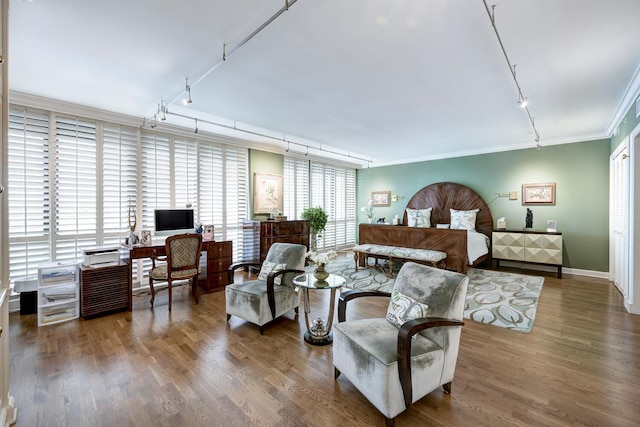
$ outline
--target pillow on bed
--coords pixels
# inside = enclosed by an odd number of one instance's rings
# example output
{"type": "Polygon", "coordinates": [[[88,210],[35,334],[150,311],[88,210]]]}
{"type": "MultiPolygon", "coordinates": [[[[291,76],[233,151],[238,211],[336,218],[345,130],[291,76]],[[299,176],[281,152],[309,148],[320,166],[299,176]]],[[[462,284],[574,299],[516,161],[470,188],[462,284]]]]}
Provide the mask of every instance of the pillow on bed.
{"type": "Polygon", "coordinates": [[[427,228],[431,227],[431,215],[432,207],[425,209],[406,209],[407,215],[408,226],[412,227],[416,227],[427,228]]]}
{"type": "Polygon", "coordinates": [[[475,231],[476,217],[480,209],[466,210],[460,210],[450,209],[451,224],[450,229],[460,229],[471,230],[475,231]]]}

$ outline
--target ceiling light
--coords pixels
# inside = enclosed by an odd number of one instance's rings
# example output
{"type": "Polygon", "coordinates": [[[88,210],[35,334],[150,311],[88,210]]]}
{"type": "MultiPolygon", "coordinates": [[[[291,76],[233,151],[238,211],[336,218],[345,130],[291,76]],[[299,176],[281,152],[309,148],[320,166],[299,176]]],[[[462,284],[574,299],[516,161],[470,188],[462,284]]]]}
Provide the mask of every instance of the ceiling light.
{"type": "Polygon", "coordinates": [[[167,109],[162,100],[161,103],[159,110],[159,113],[163,113],[162,114],[160,117],[161,122],[162,121],[166,121],[166,113],[167,109]]]}
{"type": "Polygon", "coordinates": [[[185,90],[187,95],[183,100],[183,104],[187,105],[192,103],[191,94],[191,90],[190,86],[188,82],[188,78],[186,78],[185,90]]]}
{"type": "Polygon", "coordinates": [[[524,109],[525,108],[529,105],[528,104],[527,98],[522,99],[522,97],[518,102],[519,107],[524,109]]]}
{"type": "Polygon", "coordinates": [[[199,119],[195,118],[195,129],[194,133],[197,134],[198,132],[198,120],[199,119]]]}

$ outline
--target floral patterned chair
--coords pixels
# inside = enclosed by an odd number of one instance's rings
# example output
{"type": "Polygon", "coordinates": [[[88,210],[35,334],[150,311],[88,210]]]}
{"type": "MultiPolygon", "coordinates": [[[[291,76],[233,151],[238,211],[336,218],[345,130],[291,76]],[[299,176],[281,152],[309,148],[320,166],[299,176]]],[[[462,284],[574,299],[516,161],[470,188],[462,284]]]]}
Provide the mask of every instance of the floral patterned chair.
{"type": "Polygon", "coordinates": [[[151,258],[153,265],[149,275],[149,283],[151,294],[150,304],[153,308],[155,297],[157,292],[154,286],[154,281],[163,281],[167,282],[168,296],[168,308],[171,312],[172,304],[172,290],[174,281],[190,281],[192,285],[192,291],[196,304],[199,302],[198,289],[198,278],[200,270],[199,264],[201,255],[202,236],[199,234],[191,234],[187,233],[168,237],[165,242],[165,246],[166,258],[151,258]],[[160,259],[164,261],[166,259],[166,264],[156,265],[156,261],[160,259]]]}

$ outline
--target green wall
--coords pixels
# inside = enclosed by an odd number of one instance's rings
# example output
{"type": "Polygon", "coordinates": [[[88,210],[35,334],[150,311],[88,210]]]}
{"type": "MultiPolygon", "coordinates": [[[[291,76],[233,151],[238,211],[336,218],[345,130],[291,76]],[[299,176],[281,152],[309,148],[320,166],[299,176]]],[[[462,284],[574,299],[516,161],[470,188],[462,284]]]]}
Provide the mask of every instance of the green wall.
{"type": "Polygon", "coordinates": [[[257,173],[273,174],[282,176],[284,169],[284,159],[283,155],[254,150],[249,150],[249,165],[250,181],[249,185],[250,191],[250,204],[249,211],[252,219],[266,219],[269,215],[255,215],[253,207],[253,198],[254,174],[257,173]]]}
{"type": "Polygon", "coordinates": [[[499,217],[506,217],[508,228],[524,228],[526,207],[533,211],[533,226],[537,229],[545,229],[547,219],[555,219],[563,236],[563,266],[571,268],[605,272],[609,270],[608,244],[609,196],[609,156],[612,142],[608,139],[593,141],[512,151],[357,170],[357,215],[359,222],[366,222],[366,216],[359,208],[367,204],[372,191],[391,191],[391,195],[398,195],[398,202],[392,202],[390,207],[374,208],[374,217],[385,217],[389,222],[397,213],[401,218],[408,201],[419,189],[436,182],[455,182],[466,185],[476,191],[489,205],[495,222],[499,217]],[[556,204],[552,206],[522,206],[521,185],[529,183],[543,183],[556,182],[556,204]],[[518,200],[511,200],[507,197],[496,197],[495,193],[506,193],[517,190],[518,200]]]}

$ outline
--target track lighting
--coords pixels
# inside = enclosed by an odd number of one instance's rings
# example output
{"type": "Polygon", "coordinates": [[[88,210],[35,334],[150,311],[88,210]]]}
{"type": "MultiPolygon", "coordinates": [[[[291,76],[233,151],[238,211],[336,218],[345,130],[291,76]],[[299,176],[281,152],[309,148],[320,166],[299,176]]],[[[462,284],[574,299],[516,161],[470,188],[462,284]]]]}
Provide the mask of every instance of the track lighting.
{"type": "Polygon", "coordinates": [[[529,105],[528,104],[527,98],[522,99],[522,97],[518,102],[519,107],[524,109],[525,108],[529,105]]]}
{"type": "Polygon", "coordinates": [[[183,99],[183,104],[187,105],[192,103],[191,94],[191,90],[190,86],[188,82],[188,78],[186,78],[185,90],[186,92],[186,98],[183,99]]]}
{"type": "Polygon", "coordinates": [[[539,139],[540,141],[539,133],[535,125],[534,120],[528,107],[528,98],[524,97],[521,87],[517,79],[516,70],[516,63],[512,66],[495,23],[495,5],[492,5],[490,9],[485,0],[483,2],[501,49],[509,68],[518,92],[518,105],[526,111],[535,135],[535,139],[538,149],[540,147],[539,139]]]}
{"type": "Polygon", "coordinates": [[[162,121],[166,121],[166,116],[167,108],[163,101],[161,101],[158,114],[162,113],[161,114],[160,119],[162,121]]]}
{"type": "Polygon", "coordinates": [[[197,134],[198,132],[198,120],[199,119],[195,118],[195,128],[194,133],[197,134]]]}

